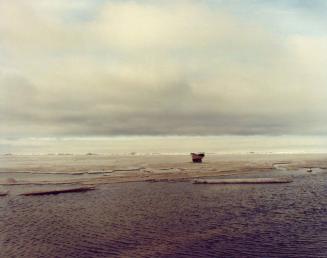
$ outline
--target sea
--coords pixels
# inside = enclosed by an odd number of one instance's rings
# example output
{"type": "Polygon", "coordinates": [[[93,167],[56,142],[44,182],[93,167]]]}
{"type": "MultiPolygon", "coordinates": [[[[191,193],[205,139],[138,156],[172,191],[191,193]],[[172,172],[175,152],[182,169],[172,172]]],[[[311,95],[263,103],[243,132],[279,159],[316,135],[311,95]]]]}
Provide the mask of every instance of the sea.
{"type": "Polygon", "coordinates": [[[124,138],[106,139],[8,139],[2,141],[2,153],[0,157],[0,181],[5,182],[10,178],[18,182],[31,182],[26,185],[0,185],[0,192],[10,190],[8,196],[0,196],[0,257],[72,257],[233,257],[327,257],[327,171],[326,167],[314,168],[310,173],[305,169],[287,169],[281,164],[270,171],[255,171],[248,173],[243,177],[289,177],[294,181],[288,184],[242,185],[207,185],[193,184],[189,181],[181,182],[134,182],[99,184],[94,191],[41,196],[23,196],[19,194],[28,190],[47,189],[48,185],[33,185],[33,183],[43,181],[69,180],[77,176],[85,179],[98,176],[97,171],[107,165],[112,169],[151,166],[158,160],[164,165],[163,160],[173,160],[167,164],[170,169],[178,164],[187,167],[192,166],[187,152],[196,151],[207,151],[206,159],[203,167],[210,167],[211,160],[226,160],[237,155],[250,162],[252,156],[263,160],[269,155],[277,155],[281,160],[290,153],[306,153],[297,155],[318,155],[320,160],[327,159],[324,153],[325,143],[312,137],[299,143],[297,138],[282,138],[279,145],[271,138],[254,141],[248,138],[228,142],[227,138],[207,137],[205,141],[199,137],[190,141],[189,137],[154,138],[136,138],[124,138]]]}
{"type": "Polygon", "coordinates": [[[327,136],[279,135],[272,136],[264,135],[250,135],[246,136],[228,135],[222,135],[220,136],[127,136],[105,137],[37,137],[39,138],[32,137],[0,138],[0,155],[12,154],[25,155],[78,154],[110,154],[114,155],[137,154],[141,155],[158,154],[187,154],[201,151],[214,154],[233,154],[256,153],[327,153],[327,136]]]}

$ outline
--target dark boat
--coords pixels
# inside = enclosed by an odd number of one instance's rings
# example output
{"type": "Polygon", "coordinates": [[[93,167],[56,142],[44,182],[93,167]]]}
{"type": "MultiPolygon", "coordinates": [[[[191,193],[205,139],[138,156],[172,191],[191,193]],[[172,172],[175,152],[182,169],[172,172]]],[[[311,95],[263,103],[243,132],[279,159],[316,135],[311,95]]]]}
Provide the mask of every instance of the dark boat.
{"type": "Polygon", "coordinates": [[[196,163],[202,163],[202,159],[204,158],[205,154],[204,152],[201,152],[197,153],[191,153],[192,159],[193,162],[196,163]]]}

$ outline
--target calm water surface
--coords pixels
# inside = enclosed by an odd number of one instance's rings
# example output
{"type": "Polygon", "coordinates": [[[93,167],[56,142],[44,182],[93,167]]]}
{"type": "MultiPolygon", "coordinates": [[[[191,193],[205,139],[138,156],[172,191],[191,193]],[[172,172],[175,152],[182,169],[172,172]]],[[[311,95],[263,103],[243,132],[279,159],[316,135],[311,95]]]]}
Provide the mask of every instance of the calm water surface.
{"type": "Polygon", "coordinates": [[[327,195],[326,172],[309,174],[299,173],[291,184],[269,185],[194,185],[190,183],[126,183],[99,186],[96,191],[50,196],[28,197],[16,196],[0,197],[0,257],[327,257],[327,195]]]}

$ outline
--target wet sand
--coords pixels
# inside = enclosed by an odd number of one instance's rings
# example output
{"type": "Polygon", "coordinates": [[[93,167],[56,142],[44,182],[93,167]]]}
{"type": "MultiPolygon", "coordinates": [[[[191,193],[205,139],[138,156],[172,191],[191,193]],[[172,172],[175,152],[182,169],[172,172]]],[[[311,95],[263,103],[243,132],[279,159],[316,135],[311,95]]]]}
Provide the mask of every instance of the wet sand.
{"type": "Polygon", "coordinates": [[[295,170],[311,168],[322,169],[327,169],[327,154],[249,154],[245,155],[207,155],[201,164],[192,163],[189,155],[154,155],[140,156],[130,155],[122,156],[90,155],[66,156],[2,156],[0,162],[0,184],[4,187],[18,185],[61,185],[68,184],[93,185],[128,182],[141,182],[146,181],[151,182],[166,181],[170,182],[185,181],[200,178],[234,176],[238,178],[248,174],[260,174],[260,172],[279,170],[295,170]]]}
{"type": "Polygon", "coordinates": [[[203,164],[192,164],[188,155],[116,156],[19,156],[2,157],[0,164],[1,192],[9,190],[9,194],[0,197],[0,257],[7,257],[327,257],[327,251],[327,207],[327,198],[326,175],[327,155],[208,155],[203,164]],[[290,184],[244,184],[236,185],[192,184],[193,179],[268,178],[285,177],[292,179],[290,184]],[[32,191],[54,191],[71,187],[81,187],[91,184],[95,186],[95,191],[33,196],[23,196],[19,194],[32,191]],[[312,168],[312,172],[307,172],[307,168],[312,168]]]}

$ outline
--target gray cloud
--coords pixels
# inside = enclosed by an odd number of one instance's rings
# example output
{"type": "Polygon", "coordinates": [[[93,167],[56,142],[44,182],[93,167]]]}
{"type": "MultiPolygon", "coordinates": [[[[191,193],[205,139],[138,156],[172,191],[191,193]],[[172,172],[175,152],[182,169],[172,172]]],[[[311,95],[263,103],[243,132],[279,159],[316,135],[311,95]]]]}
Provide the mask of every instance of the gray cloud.
{"type": "MultiPolygon", "coordinates": [[[[74,14],[74,6],[61,2],[60,8],[32,1],[28,5],[19,0],[8,3],[0,2],[0,13],[2,20],[0,27],[0,52],[4,53],[5,58],[0,64],[0,115],[1,121],[0,132],[1,136],[45,136],[140,135],[180,134],[185,135],[248,134],[323,134],[327,128],[327,124],[323,119],[327,106],[327,77],[323,68],[327,65],[326,50],[327,34],[316,36],[293,34],[280,34],[252,19],[246,22],[225,9],[212,7],[203,3],[188,1],[180,3],[105,2],[95,8],[90,19],[66,20],[68,12],[74,14]]],[[[83,5],[78,5],[78,16],[82,13],[83,5]]]]}

